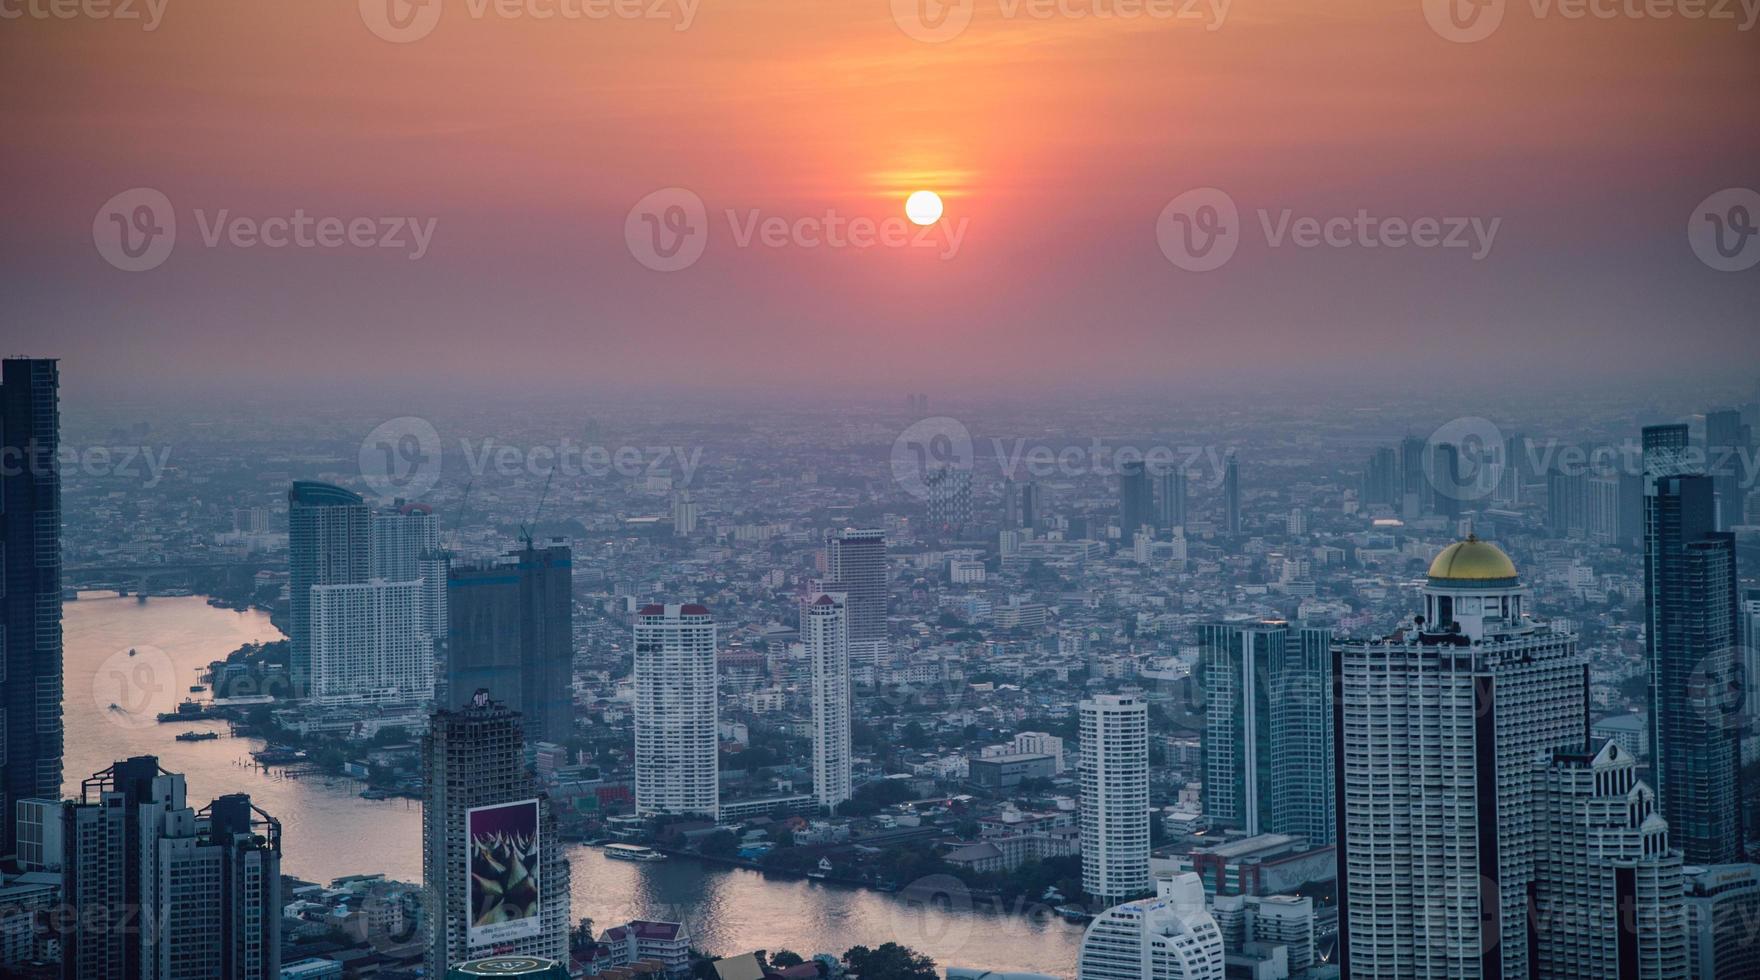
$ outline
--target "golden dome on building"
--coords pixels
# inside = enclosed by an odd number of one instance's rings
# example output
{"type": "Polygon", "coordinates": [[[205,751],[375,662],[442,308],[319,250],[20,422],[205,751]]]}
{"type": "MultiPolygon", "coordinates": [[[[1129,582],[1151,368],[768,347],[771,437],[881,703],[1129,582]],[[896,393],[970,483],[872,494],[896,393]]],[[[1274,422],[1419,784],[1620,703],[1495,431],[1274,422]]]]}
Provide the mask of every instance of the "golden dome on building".
{"type": "Polygon", "coordinates": [[[1487,582],[1518,579],[1518,572],[1510,558],[1499,547],[1470,535],[1467,539],[1448,546],[1433,561],[1428,572],[1429,578],[1454,581],[1487,582]]]}

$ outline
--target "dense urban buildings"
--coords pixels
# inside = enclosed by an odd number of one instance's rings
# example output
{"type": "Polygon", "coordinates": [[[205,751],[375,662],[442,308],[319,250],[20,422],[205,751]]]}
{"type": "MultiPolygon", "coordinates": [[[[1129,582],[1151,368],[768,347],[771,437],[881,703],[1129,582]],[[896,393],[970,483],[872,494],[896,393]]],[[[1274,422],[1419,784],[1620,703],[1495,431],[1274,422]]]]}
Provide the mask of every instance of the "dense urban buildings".
{"type": "Polygon", "coordinates": [[[1099,695],[1079,704],[1081,758],[1080,777],[1080,818],[1083,889],[1094,900],[1109,903],[1125,901],[1150,891],[1149,861],[1148,754],[1148,706],[1139,698],[1117,695],[1099,695]]]}
{"type": "Polygon", "coordinates": [[[0,854],[15,853],[15,802],[30,798],[57,798],[61,790],[63,747],[63,682],[61,552],[61,478],[58,365],[54,359],[7,358],[0,362],[0,495],[0,640],[0,854]]]}
{"type": "Polygon", "coordinates": [[[701,815],[713,818],[719,814],[718,707],[715,621],[706,606],[689,604],[647,604],[637,614],[634,630],[635,801],[637,814],[701,815]]]}
{"type": "Polygon", "coordinates": [[[1691,865],[1729,864],[1738,857],[1742,832],[1739,779],[1742,691],[1734,536],[1716,531],[1717,517],[1713,480],[1699,471],[1685,425],[1647,427],[1642,434],[1646,480],[1645,579],[1650,736],[1653,772],[1673,841],[1691,865]]]}
{"type": "Polygon", "coordinates": [[[560,960],[567,956],[570,920],[570,871],[548,799],[539,793],[524,763],[524,735],[519,714],[493,699],[490,691],[478,691],[464,708],[436,711],[422,746],[422,771],[424,780],[422,873],[427,915],[426,968],[430,976],[440,976],[452,966],[491,954],[531,956],[560,960]]]}
{"type": "Polygon", "coordinates": [[[223,795],[198,812],[187,804],[184,777],[161,769],[156,757],[142,756],[122,761],[84,780],[80,800],[61,805],[65,917],[72,928],[62,941],[62,976],[69,980],[279,980],[282,918],[280,825],[241,794],[223,795]]]}

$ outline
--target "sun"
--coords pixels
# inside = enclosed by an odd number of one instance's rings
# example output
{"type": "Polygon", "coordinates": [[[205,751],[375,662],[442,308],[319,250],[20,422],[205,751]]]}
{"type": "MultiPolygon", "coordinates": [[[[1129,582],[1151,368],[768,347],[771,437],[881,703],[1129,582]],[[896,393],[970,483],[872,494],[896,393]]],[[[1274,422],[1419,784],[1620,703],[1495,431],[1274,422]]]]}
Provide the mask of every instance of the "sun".
{"type": "Polygon", "coordinates": [[[941,198],[934,191],[920,190],[911,194],[905,204],[905,212],[910,221],[918,225],[927,226],[935,223],[942,217],[944,208],[941,198]]]}

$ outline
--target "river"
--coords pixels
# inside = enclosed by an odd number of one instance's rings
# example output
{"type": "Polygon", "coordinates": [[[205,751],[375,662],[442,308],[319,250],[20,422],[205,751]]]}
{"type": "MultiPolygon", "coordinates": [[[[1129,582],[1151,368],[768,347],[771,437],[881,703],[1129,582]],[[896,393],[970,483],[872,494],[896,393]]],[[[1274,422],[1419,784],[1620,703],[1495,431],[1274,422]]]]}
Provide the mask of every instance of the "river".
{"type": "MultiPolygon", "coordinates": [[[[347,780],[308,777],[297,779],[249,768],[249,751],[262,743],[226,737],[223,724],[158,725],[150,716],[175,704],[197,680],[197,671],[243,644],[281,638],[265,613],[216,609],[199,597],[155,598],[145,602],[90,592],[64,605],[66,746],[64,794],[77,798],[82,779],[129,755],[155,754],[165,769],[186,774],[190,804],[199,807],[223,793],[242,792],[283,824],[283,872],[323,884],[341,875],[380,872],[398,880],[421,880],[421,808],[413,800],[368,801],[357,796],[361,785],[347,780]],[[211,728],[224,736],[212,741],[178,742],[173,736],[189,728],[211,728]]],[[[1081,929],[1053,918],[999,915],[967,909],[956,895],[950,907],[925,908],[890,895],[813,881],[774,879],[749,870],[716,867],[679,859],[653,864],[608,861],[598,849],[571,845],[573,912],[604,927],[638,917],[685,921],[697,947],[718,955],[786,947],[808,955],[897,940],[931,956],[940,964],[1073,975],[1081,929]]]]}

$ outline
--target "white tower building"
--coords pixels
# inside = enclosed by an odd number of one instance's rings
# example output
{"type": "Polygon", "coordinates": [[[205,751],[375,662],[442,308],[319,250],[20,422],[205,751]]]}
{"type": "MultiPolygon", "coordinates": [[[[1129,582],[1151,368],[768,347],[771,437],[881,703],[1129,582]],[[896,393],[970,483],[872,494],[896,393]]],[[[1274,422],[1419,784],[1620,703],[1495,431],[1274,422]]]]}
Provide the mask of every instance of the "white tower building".
{"type": "Polygon", "coordinates": [[[434,692],[433,641],[425,622],[428,594],[423,580],[394,582],[375,579],[367,583],[312,586],[310,593],[310,635],[313,697],[321,705],[417,702],[431,699],[434,692]]]}
{"type": "Polygon", "coordinates": [[[718,702],[715,624],[707,608],[697,604],[650,604],[639,610],[634,629],[635,728],[636,732],[635,789],[637,814],[718,814],[718,702]]]}
{"type": "Polygon", "coordinates": [[[810,664],[812,680],[814,790],[819,806],[830,810],[851,797],[852,772],[851,757],[851,694],[846,597],[840,593],[818,593],[801,607],[800,632],[810,664]]]}
{"type": "Polygon", "coordinates": [[[1100,695],[1079,704],[1081,756],[1080,834],[1083,863],[1083,889],[1092,900],[1114,903],[1148,893],[1151,885],[1149,870],[1150,822],[1148,763],[1148,719],[1146,702],[1133,696],[1100,695]]]}
{"type": "Polygon", "coordinates": [[[1557,753],[1544,775],[1545,836],[1536,869],[1532,924],[1534,928],[1537,976],[1561,980],[1687,980],[1689,965],[1680,854],[1669,849],[1668,826],[1660,813],[1654,792],[1637,777],[1637,758],[1610,741],[1597,750],[1557,753]]]}
{"type": "Polygon", "coordinates": [[[1078,962],[1078,980],[1221,980],[1225,975],[1224,943],[1217,923],[1205,907],[1205,894],[1200,877],[1193,873],[1175,875],[1166,873],[1156,876],[1157,897],[1114,906],[1097,917],[1084,935],[1078,962]]]}
{"type": "Polygon", "coordinates": [[[1528,894],[1546,827],[1539,773],[1552,752],[1581,750],[1586,732],[1586,665],[1573,634],[1552,631],[1525,617],[1527,594],[1510,559],[1495,546],[1470,537],[1445,549],[1429,568],[1424,615],[1382,638],[1334,647],[1336,772],[1338,784],[1340,943],[1348,974],[1357,980],[1486,980],[1529,976],[1528,894]]]}

